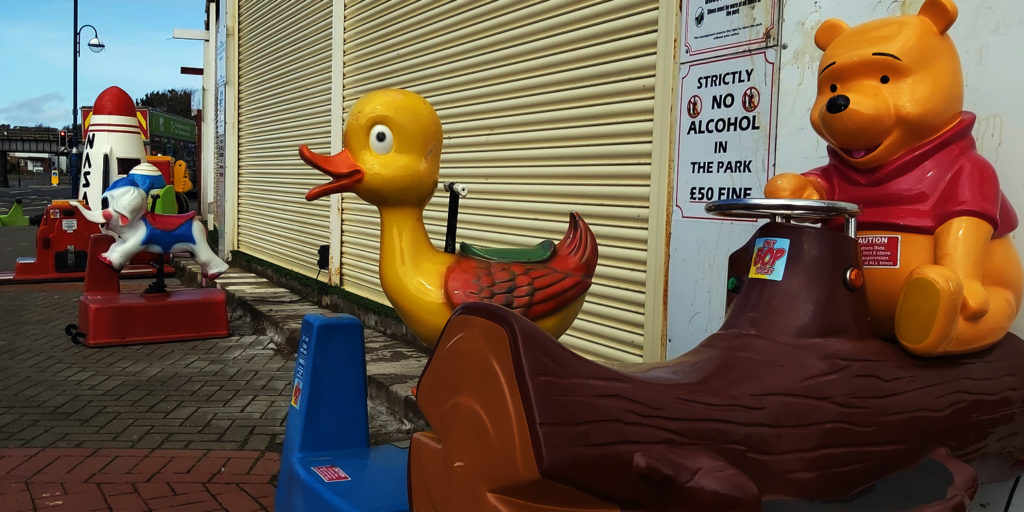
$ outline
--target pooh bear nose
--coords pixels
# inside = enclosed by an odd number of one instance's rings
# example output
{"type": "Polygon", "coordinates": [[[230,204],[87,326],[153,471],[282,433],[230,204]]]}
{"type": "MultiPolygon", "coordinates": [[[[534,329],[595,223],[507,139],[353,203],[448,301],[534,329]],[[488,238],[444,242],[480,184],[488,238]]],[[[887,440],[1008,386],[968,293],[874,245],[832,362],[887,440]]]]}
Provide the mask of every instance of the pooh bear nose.
{"type": "Polygon", "coordinates": [[[850,100],[848,96],[844,95],[835,95],[829,99],[826,105],[826,111],[831,114],[837,114],[846,110],[850,104],[850,100]]]}

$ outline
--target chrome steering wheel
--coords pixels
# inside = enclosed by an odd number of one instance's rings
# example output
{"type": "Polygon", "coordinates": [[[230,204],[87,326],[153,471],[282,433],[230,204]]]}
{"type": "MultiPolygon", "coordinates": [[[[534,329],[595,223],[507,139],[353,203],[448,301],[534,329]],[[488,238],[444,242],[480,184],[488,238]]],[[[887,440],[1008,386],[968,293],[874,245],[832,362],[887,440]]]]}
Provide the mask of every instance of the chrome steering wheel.
{"type": "Polygon", "coordinates": [[[767,218],[774,222],[790,223],[794,220],[811,222],[843,217],[847,235],[856,239],[856,216],[862,212],[857,204],[836,201],[801,199],[788,199],[746,198],[744,199],[730,199],[714,201],[705,205],[705,211],[714,215],[732,218],[767,218]]]}

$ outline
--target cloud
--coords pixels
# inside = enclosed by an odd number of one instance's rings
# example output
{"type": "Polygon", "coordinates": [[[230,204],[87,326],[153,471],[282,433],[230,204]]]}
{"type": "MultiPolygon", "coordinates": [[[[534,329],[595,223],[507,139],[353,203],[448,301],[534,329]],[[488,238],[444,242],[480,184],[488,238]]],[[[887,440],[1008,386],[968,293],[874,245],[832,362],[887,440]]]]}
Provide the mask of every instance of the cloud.
{"type": "Polygon", "coordinates": [[[14,125],[21,125],[34,126],[40,124],[55,127],[61,127],[70,123],[70,113],[66,107],[64,95],[58,92],[51,92],[22,100],[11,101],[6,106],[0,107],[0,123],[14,125]]]}

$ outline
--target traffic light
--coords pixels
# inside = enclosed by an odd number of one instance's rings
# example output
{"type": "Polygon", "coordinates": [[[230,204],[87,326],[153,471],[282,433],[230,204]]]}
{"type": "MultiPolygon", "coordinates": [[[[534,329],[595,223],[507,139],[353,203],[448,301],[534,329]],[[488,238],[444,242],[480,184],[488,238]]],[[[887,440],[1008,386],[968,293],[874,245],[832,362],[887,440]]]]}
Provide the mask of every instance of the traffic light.
{"type": "Polygon", "coordinates": [[[66,130],[60,130],[59,135],[58,146],[61,148],[68,148],[68,141],[67,134],[66,130]]]}

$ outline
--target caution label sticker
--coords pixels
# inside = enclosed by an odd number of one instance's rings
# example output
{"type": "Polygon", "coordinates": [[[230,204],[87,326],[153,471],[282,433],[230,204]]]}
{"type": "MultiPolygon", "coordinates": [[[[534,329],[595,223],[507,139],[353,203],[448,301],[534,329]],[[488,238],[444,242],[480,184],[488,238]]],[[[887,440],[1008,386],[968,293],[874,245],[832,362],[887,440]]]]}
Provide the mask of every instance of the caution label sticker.
{"type": "Polygon", "coordinates": [[[864,268],[899,268],[900,264],[900,252],[901,240],[899,235],[886,235],[882,236],[874,235],[868,236],[858,236],[858,240],[864,268]]]}

